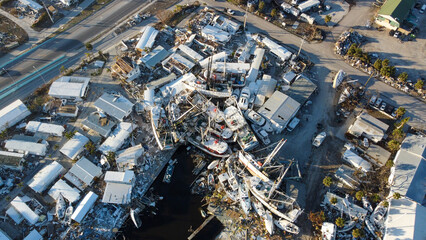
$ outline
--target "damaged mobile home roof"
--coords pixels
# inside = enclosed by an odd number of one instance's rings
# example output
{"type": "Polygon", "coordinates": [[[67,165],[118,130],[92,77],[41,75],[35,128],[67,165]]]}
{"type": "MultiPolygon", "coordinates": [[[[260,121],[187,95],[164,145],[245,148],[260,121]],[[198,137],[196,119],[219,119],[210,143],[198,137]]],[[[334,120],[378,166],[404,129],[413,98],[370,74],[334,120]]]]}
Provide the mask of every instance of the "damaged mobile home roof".
{"type": "Polygon", "coordinates": [[[65,168],[59,163],[55,161],[54,161],[47,165],[38,172],[34,176],[28,183],[28,186],[34,190],[35,192],[40,193],[44,191],[55,179],[65,171],[65,168]]]}
{"type": "Polygon", "coordinates": [[[107,183],[104,193],[103,197],[102,202],[106,203],[125,204],[129,203],[131,199],[131,193],[135,177],[134,172],[129,170],[123,172],[107,171],[103,180],[107,183]]]}
{"type": "Polygon", "coordinates": [[[60,125],[47,123],[43,123],[36,121],[29,121],[26,126],[26,131],[33,133],[38,133],[36,132],[44,133],[55,136],[62,136],[62,135],[65,130],[65,128],[64,127],[60,125]]]}
{"type": "Polygon", "coordinates": [[[227,58],[228,54],[224,51],[218,53],[206,58],[199,63],[201,67],[206,68],[208,66],[209,62],[210,61],[215,62],[223,60],[226,58],[227,58]]]}
{"type": "Polygon", "coordinates": [[[202,36],[208,39],[208,40],[221,42],[224,43],[229,41],[231,36],[230,35],[229,33],[218,28],[210,25],[206,25],[201,31],[202,36]]]}
{"type": "Polygon", "coordinates": [[[71,159],[75,159],[84,149],[84,147],[89,141],[89,139],[85,136],[77,132],[68,142],[64,144],[60,151],[62,153],[66,156],[71,159]]]}
{"type": "Polygon", "coordinates": [[[368,112],[363,111],[356,119],[354,123],[349,127],[348,132],[353,135],[358,137],[363,136],[364,136],[376,143],[380,141],[384,138],[386,132],[389,127],[390,126],[386,124],[375,118],[367,113],[368,112]]]}
{"type": "Polygon", "coordinates": [[[99,110],[121,121],[131,113],[134,104],[129,101],[128,99],[123,96],[116,96],[108,93],[104,93],[102,96],[95,101],[94,106],[99,110]]]}
{"type": "Polygon", "coordinates": [[[18,212],[27,220],[30,225],[33,225],[38,221],[39,217],[34,211],[29,208],[27,204],[23,201],[21,197],[17,196],[12,200],[11,204],[15,209],[18,212]]]}
{"type": "Polygon", "coordinates": [[[178,49],[193,60],[196,61],[200,61],[204,59],[205,58],[198,53],[186,45],[184,44],[180,44],[182,45],[179,45],[178,49]]]}
{"type": "Polygon", "coordinates": [[[136,127],[134,124],[126,122],[121,122],[105,141],[102,144],[99,148],[99,151],[106,155],[109,151],[114,152],[118,150],[123,144],[126,139],[130,136],[130,134],[136,127]]]}
{"type": "Polygon", "coordinates": [[[77,201],[80,197],[80,191],[77,189],[67,184],[64,180],[60,179],[51,187],[51,188],[48,193],[53,199],[58,199],[60,193],[61,195],[71,203],[73,203],[77,201]]]}
{"type": "Polygon", "coordinates": [[[148,68],[152,68],[165,59],[166,57],[170,55],[170,52],[165,49],[161,46],[160,45],[158,46],[147,54],[141,58],[141,60],[148,68]]]}
{"type": "Polygon", "coordinates": [[[144,152],[144,150],[141,143],[137,145],[132,147],[130,147],[121,151],[117,152],[116,163],[117,163],[117,167],[122,171],[127,170],[133,168],[133,166],[137,165],[137,161],[139,157],[141,157],[144,152]]]}
{"type": "Polygon", "coordinates": [[[153,44],[154,46],[155,39],[159,32],[154,28],[150,26],[146,26],[140,31],[142,32],[142,36],[141,37],[136,45],[136,49],[140,51],[144,51],[145,48],[152,48],[153,44]]]}
{"type": "Polygon", "coordinates": [[[283,61],[287,61],[292,55],[292,53],[284,47],[278,44],[270,39],[266,37],[264,37],[262,41],[262,43],[266,45],[270,50],[270,51],[278,57],[283,61]]]}
{"type": "Polygon", "coordinates": [[[97,177],[101,176],[102,172],[102,169],[84,157],[81,158],[81,159],[74,164],[65,176],[67,179],[71,177],[70,174],[71,174],[76,177],[80,180],[85,184],[89,186],[92,184],[94,178],[97,177]]]}
{"type": "Polygon", "coordinates": [[[15,139],[5,140],[5,148],[9,150],[10,151],[20,152],[20,153],[37,155],[40,156],[45,156],[46,154],[48,143],[44,141],[42,142],[44,143],[39,143],[31,141],[21,140],[15,139]]]}
{"type": "Polygon", "coordinates": [[[247,73],[250,68],[250,64],[248,63],[241,63],[223,62],[215,62],[212,67],[215,71],[220,72],[226,71],[228,73],[234,73],[238,74],[239,73],[243,73],[243,74],[247,73]]]}
{"type": "Polygon", "coordinates": [[[5,129],[13,126],[31,114],[31,113],[26,106],[21,100],[17,99],[17,100],[0,110],[0,131],[2,131],[5,129]]]}
{"type": "Polygon", "coordinates": [[[78,205],[76,209],[70,218],[77,222],[80,223],[93,206],[96,201],[98,197],[94,192],[90,191],[90,192],[86,194],[86,195],[83,199],[78,205]]]}

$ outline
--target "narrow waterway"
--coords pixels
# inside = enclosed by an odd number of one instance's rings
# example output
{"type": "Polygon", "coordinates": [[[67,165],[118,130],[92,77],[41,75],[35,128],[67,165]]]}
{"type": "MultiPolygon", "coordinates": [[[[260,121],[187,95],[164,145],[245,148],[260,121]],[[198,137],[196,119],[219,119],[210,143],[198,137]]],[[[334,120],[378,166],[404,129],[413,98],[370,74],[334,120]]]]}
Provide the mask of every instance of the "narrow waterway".
{"type": "MultiPolygon", "coordinates": [[[[155,208],[147,208],[141,216],[142,224],[140,229],[135,228],[132,221],[129,220],[126,227],[122,230],[126,239],[161,240],[172,240],[170,239],[182,240],[187,239],[191,232],[188,231],[191,227],[194,231],[204,220],[200,214],[200,210],[202,197],[191,195],[189,186],[195,178],[192,172],[194,166],[187,150],[185,146],[178,149],[172,159],[178,159],[172,178],[171,183],[167,184],[162,182],[165,170],[164,168],[153,185],[155,194],[165,197],[164,199],[158,202],[155,208]]],[[[207,240],[214,239],[220,233],[221,225],[216,221],[212,221],[195,239],[200,239],[207,240]]]]}

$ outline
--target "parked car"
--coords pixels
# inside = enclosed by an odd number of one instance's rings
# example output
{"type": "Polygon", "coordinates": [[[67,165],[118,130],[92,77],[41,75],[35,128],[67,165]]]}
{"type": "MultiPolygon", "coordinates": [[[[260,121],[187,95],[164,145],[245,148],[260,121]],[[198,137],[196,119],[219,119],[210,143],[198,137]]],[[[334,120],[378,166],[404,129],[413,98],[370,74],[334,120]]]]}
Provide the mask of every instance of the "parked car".
{"type": "Polygon", "coordinates": [[[382,102],[382,99],[380,98],[379,97],[375,103],[375,107],[377,107],[378,108],[382,102]]]}
{"type": "Polygon", "coordinates": [[[380,108],[381,111],[384,111],[386,107],[386,103],[384,102],[383,102],[380,108]]]}
{"type": "Polygon", "coordinates": [[[370,98],[370,100],[369,104],[372,105],[374,105],[377,99],[377,97],[378,96],[374,95],[370,98]]]}
{"type": "Polygon", "coordinates": [[[363,141],[363,146],[367,148],[369,147],[369,143],[368,138],[364,138],[363,141]]]}
{"type": "Polygon", "coordinates": [[[401,33],[402,32],[396,31],[393,36],[393,37],[398,38],[400,37],[401,33]]]}

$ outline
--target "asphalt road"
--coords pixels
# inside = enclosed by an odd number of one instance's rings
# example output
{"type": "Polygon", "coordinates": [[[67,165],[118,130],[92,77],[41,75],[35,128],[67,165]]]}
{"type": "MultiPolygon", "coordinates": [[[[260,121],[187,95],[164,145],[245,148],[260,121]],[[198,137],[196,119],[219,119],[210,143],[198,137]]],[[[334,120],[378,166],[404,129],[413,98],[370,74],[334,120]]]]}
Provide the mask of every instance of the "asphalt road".
{"type": "Polygon", "coordinates": [[[99,34],[120,23],[119,20],[128,15],[135,10],[146,4],[147,0],[120,0],[111,3],[77,25],[71,28],[29,54],[12,63],[7,65],[8,73],[0,77],[0,104],[0,108],[2,108],[16,99],[26,97],[43,84],[44,80],[48,80],[59,74],[59,70],[61,66],[69,67],[74,63],[87,51],[84,47],[84,43],[99,34]],[[27,84],[15,89],[8,86],[17,82],[29,75],[33,74],[39,70],[43,72],[43,67],[49,64],[51,70],[47,71],[41,75],[35,74],[33,79],[27,84]],[[64,55],[69,56],[73,56],[62,63],[56,60],[64,55]],[[8,91],[15,90],[6,97],[4,97],[6,88],[8,91]]]}

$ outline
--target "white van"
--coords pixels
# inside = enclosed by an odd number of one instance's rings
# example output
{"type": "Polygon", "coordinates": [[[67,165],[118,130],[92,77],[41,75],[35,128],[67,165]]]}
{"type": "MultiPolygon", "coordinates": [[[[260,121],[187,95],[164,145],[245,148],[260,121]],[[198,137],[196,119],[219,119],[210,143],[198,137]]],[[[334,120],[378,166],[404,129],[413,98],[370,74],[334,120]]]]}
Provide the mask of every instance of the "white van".
{"type": "Polygon", "coordinates": [[[293,118],[291,122],[287,125],[287,129],[289,132],[293,131],[295,127],[299,124],[300,120],[301,119],[299,119],[295,117],[296,118],[293,118]]]}

